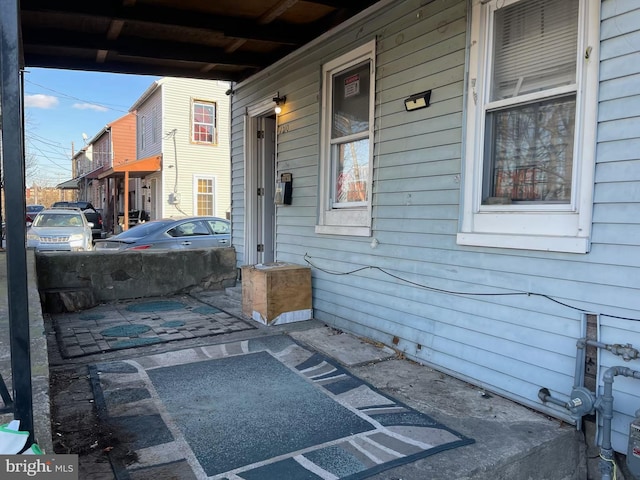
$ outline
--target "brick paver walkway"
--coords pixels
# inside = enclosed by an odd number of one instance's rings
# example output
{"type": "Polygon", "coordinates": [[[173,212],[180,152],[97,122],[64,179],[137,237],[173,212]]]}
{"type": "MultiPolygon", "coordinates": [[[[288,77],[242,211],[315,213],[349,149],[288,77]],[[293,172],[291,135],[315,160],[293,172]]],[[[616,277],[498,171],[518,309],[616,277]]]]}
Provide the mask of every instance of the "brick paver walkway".
{"type": "Polygon", "coordinates": [[[255,328],[244,320],[189,296],[178,296],[159,299],[145,299],[122,301],[115,303],[104,304],[82,312],[51,315],[62,355],[67,358],[76,357],[114,350],[199,337],[217,335],[255,328]]]}

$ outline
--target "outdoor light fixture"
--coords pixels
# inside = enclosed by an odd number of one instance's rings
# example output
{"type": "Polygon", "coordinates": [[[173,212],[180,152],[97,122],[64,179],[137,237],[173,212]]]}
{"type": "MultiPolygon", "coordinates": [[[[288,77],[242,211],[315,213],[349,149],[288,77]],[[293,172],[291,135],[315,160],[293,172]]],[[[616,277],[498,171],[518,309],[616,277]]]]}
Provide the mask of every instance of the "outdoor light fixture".
{"type": "Polygon", "coordinates": [[[273,102],[275,102],[276,106],[274,110],[276,114],[280,114],[282,110],[281,105],[285,104],[286,100],[286,96],[280,96],[278,92],[276,97],[273,98],[273,102]]]}
{"type": "Polygon", "coordinates": [[[431,89],[427,91],[415,94],[404,100],[406,111],[411,111],[420,109],[428,107],[430,104],[431,89]]]}

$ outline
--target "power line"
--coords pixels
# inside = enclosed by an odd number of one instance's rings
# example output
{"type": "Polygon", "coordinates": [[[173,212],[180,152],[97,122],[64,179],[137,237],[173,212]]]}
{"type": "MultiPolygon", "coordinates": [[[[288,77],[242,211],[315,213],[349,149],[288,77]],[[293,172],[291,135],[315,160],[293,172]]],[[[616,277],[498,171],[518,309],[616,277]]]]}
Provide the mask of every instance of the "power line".
{"type": "Polygon", "coordinates": [[[119,105],[97,102],[90,101],[76,97],[42,85],[38,84],[27,79],[25,79],[25,82],[57,94],[67,98],[89,104],[94,105],[108,109],[125,113],[128,113],[128,106],[119,105]],[[127,110],[120,109],[122,108],[127,108],[127,110]],[[115,107],[122,107],[120,108],[114,108],[115,107]]]}
{"type": "MultiPolygon", "coordinates": [[[[442,289],[426,285],[409,280],[394,274],[380,267],[374,266],[365,266],[353,270],[342,272],[331,271],[317,266],[310,259],[312,258],[305,252],[304,259],[308,265],[318,270],[331,275],[349,275],[366,270],[377,270],[388,276],[411,285],[431,291],[450,295],[474,297],[475,296],[491,296],[495,297],[504,296],[517,296],[540,297],[570,309],[584,313],[596,313],[591,310],[587,310],[558,300],[549,295],[540,293],[519,291],[513,292],[467,292],[442,289]]],[[[599,315],[617,319],[640,322],[640,318],[636,318],[613,315],[605,312],[597,312],[599,315]]]]}
{"type": "Polygon", "coordinates": [[[49,157],[41,150],[38,147],[34,146],[32,147],[39,152],[42,156],[54,165],[65,170],[70,170],[70,167],[63,166],[54,161],[49,157]]]}
{"type": "Polygon", "coordinates": [[[62,144],[30,132],[27,132],[26,136],[27,140],[34,140],[52,147],[61,149],[67,154],[67,148],[62,144]]]}
{"type": "MultiPolygon", "coordinates": [[[[59,156],[60,159],[69,160],[70,160],[70,158],[67,154],[57,151],[41,149],[40,151],[43,152],[47,154],[59,156]]],[[[27,139],[27,148],[37,148],[32,143],[32,139],[27,139]]]]}

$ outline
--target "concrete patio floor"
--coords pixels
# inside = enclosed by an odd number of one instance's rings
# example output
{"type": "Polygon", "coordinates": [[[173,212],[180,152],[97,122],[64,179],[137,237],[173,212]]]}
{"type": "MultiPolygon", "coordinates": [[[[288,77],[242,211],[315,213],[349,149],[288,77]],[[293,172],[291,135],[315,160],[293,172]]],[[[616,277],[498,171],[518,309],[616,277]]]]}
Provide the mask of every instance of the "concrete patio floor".
{"type": "MultiPolygon", "coordinates": [[[[115,478],[109,456],[125,462],[135,460],[136,454],[126,448],[126,438],[119,432],[101,424],[96,412],[94,394],[90,384],[89,365],[128,359],[134,360],[153,355],[244,341],[281,334],[333,359],[353,374],[385,393],[468,437],[475,439],[475,443],[439,453],[369,477],[376,480],[512,479],[581,480],[588,478],[584,436],[573,427],[429,368],[407,360],[393,350],[333,329],[315,320],[267,327],[242,316],[239,299],[220,291],[195,293],[191,296],[159,299],[139,299],[139,304],[154,301],[168,301],[199,302],[229,314],[242,325],[248,322],[252,328],[211,335],[176,338],[169,341],[65,357],[58,335],[64,322],[77,322],[78,314],[56,315],[55,322],[45,314],[45,319],[53,389],[51,394],[54,448],[59,453],[78,453],[80,457],[80,479],[111,480],[115,478]]],[[[166,473],[167,478],[195,478],[177,471],[166,473]]],[[[183,315],[182,320],[187,324],[191,320],[183,315]]]]}

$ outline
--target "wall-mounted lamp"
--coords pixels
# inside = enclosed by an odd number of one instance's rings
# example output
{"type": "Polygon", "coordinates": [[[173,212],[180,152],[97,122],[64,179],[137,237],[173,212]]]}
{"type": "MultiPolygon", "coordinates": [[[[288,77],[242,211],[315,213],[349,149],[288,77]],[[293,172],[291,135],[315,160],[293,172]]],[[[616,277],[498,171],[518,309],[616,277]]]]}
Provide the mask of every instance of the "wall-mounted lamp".
{"type": "Polygon", "coordinates": [[[280,105],[284,105],[286,101],[286,96],[280,96],[279,92],[278,92],[276,97],[273,98],[273,101],[276,105],[274,110],[276,114],[280,114],[282,110],[280,105]]]}
{"type": "Polygon", "coordinates": [[[150,187],[151,186],[144,185],[140,188],[145,189],[149,189],[150,187]]]}
{"type": "Polygon", "coordinates": [[[427,91],[415,94],[404,100],[405,106],[406,111],[411,111],[419,109],[428,107],[430,104],[431,89],[427,91]]]}

